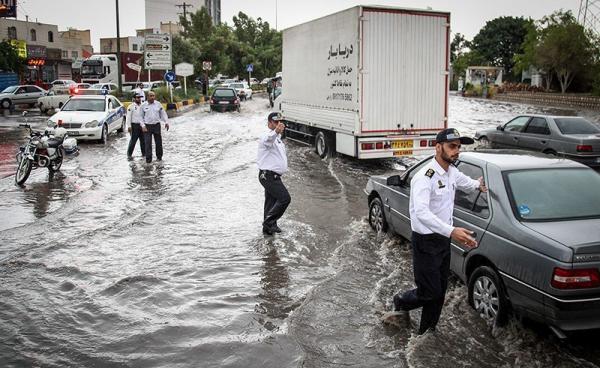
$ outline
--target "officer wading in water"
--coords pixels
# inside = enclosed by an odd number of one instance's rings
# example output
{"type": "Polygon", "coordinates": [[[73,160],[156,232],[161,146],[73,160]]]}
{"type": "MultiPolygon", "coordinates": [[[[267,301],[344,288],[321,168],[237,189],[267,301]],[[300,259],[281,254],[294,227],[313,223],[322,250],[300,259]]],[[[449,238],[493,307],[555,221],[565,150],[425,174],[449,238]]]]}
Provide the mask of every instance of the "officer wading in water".
{"type": "Polygon", "coordinates": [[[134,97],[134,102],[130,104],[127,109],[126,120],[128,131],[131,135],[127,151],[127,156],[130,161],[137,142],[139,139],[141,153],[145,158],[145,150],[144,133],[142,132],[141,123],[143,122],[142,111],[142,94],[136,93],[134,97]]]}
{"type": "Polygon", "coordinates": [[[163,151],[161,129],[161,123],[164,123],[167,132],[169,129],[168,117],[161,103],[155,101],[155,93],[151,91],[148,94],[148,101],[142,104],[142,119],[141,126],[144,136],[146,162],[151,164],[153,155],[152,144],[152,140],[154,139],[156,146],[156,156],[158,161],[161,161],[163,156],[163,151]]]}
{"type": "Polygon", "coordinates": [[[281,134],[285,131],[285,126],[281,121],[282,117],[279,113],[273,112],[268,115],[268,125],[269,131],[263,134],[260,139],[258,150],[257,160],[259,171],[259,180],[265,191],[263,233],[269,235],[282,232],[276,223],[283,215],[292,200],[289,193],[281,180],[282,176],[288,169],[287,155],[285,145],[282,141],[281,134]]]}
{"type": "Polygon", "coordinates": [[[438,133],[436,140],[436,153],[434,159],[413,176],[411,181],[410,204],[409,210],[411,219],[412,236],[413,268],[416,288],[393,296],[394,311],[386,313],[383,318],[384,322],[396,325],[404,324],[410,325],[409,311],[422,306],[419,334],[423,334],[429,330],[434,330],[439,320],[444,302],[450,269],[450,245],[451,239],[458,243],[471,247],[477,247],[474,233],[466,229],[452,226],[455,192],[457,188],[469,193],[478,189],[483,192],[488,192],[482,179],[474,180],[460,172],[453,164],[458,160],[461,144],[474,144],[473,138],[461,137],[457,129],[446,129],[438,133]]]}

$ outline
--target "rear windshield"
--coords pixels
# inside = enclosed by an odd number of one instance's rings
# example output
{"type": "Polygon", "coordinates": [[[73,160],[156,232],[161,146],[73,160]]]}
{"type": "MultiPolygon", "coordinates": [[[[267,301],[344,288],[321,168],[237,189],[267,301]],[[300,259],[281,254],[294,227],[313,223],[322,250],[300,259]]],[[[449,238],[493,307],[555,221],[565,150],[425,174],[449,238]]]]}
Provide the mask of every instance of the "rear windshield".
{"type": "Polygon", "coordinates": [[[233,97],[235,96],[235,92],[233,90],[229,89],[218,89],[214,91],[214,96],[219,97],[233,97]]]}
{"type": "Polygon", "coordinates": [[[516,171],[506,174],[514,212],[523,220],[536,221],[557,221],[590,218],[600,218],[600,174],[588,168],[574,169],[547,169],[516,171]]]}
{"type": "Polygon", "coordinates": [[[6,88],[1,92],[4,93],[12,93],[20,86],[10,86],[6,88]]]}
{"type": "Polygon", "coordinates": [[[105,103],[104,99],[70,99],[64,106],[61,111],[94,111],[98,112],[105,111],[105,103]]]}
{"type": "Polygon", "coordinates": [[[571,118],[558,118],[554,119],[558,127],[562,134],[595,134],[600,133],[600,128],[587,120],[582,118],[576,117],[571,118]]]}

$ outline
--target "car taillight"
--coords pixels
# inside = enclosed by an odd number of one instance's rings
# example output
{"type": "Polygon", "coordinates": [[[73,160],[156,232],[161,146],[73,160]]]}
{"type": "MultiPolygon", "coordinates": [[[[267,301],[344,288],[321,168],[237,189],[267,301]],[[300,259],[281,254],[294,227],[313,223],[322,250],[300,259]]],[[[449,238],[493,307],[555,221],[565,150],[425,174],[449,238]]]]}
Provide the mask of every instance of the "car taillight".
{"type": "Polygon", "coordinates": [[[212,99],[210,99],[210,103],[213,104],[217,103],[216,102],[216,100],[212,99]]]}
{"type": "Polygon", "coordinates": [[[79,92],[79,88],[76,88],[73,90],[74,94],[78,94],[79,92]]]}
{"type": "Polygon", "coordinates": [[[420,147],[427,147],[428,143],[428,141],[426,140],[420,140],[420,147]]]}
{"type": "Polygon", "coordinates": [[[377,142],[376,145],[376,149],[383,149],[384,147],[384,146],[383,142],[377,142]]]}
{"type": "Polygon", "coordinates": [[[579,152],[592,152],[593,150],[592,146],[590,145],[577,145],[576,149],[578,153],[579,152]]]}
{"type": "Polygon", "coordinates": [[[234,104],[239,104],[240,100],[239,102],[239,99],[236,99],[234,102],[234,104]]]}
{"type": "Polygon", "coordinates": [[[63,121],[59,119],[57,123],[58,126],[62,126],[63,125],[63,121]]]}
{"type": "Polygon", "coordinates": [[[554,268],[553,278],[552,276],[551,284],[554,288],[561,289],[570,289],[589,288],[600,287],[600,274],[597,269],[570,269],[554,268]]]}
{"type": "Polygon", "coordinates": [[[364,150],[373,150],[375,148],[375,144],[373,143],[362,143],[361,145],[361,149],[364,150]]]}

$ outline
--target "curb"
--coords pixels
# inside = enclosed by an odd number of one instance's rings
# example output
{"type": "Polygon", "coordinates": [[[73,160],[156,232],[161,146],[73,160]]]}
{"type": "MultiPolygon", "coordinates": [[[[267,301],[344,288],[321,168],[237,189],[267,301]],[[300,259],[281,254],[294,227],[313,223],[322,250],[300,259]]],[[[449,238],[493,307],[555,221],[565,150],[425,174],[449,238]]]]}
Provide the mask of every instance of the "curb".
{"type": "MultiPolygon", "coordinates": [[[[161,103],[165,111],[172,112],[176,112],[181,110],[188,106],[199,105],[204,103],[204,97],[202,96],[199,100],[189,99],[174,103],[161,103]]],[[[132,102],[128,101],[121,102],[126,110],[132,102]]]]}

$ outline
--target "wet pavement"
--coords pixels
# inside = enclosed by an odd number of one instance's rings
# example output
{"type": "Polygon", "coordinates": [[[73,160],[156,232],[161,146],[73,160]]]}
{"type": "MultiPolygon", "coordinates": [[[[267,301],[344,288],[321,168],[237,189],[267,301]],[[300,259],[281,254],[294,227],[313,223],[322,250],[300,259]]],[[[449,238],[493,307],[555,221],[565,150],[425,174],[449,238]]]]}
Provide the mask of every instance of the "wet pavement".
{"type": "MultiPolygon", "coordinates": [[[[599,332],[587,332],[567,341],[558,341],[546,327],[513,319],[506,328],[492,330],[467,306],[465,286],[453,281],[436,335],[415,336],[419,313],[412,314],[413,329],[397,329],[382,325],[378,318],[389,305],[392,293],[412,286],[410,246],[402,239],[373,234],[366,221],[366,199],[362,191],[369,175],[404,169],[399,161],[360,162],[343,156],[321,161],[309,147],[289,142],[290,173],[284,177],[293,201],[280,225],[285,232],[275,237],[264,237],[261,232],[263,190],[258,182],[255,160],[257,138],[266,127],[267,100],[256,98],[243,104],[242,113],[210,113],[198,109],[172,120],[172,130],[164,133],[165,161],[147,165],[138,154],[132,162],[125,159],[127,135],[112,135],[107,145],[81,143],[79,155],[67,158],[58,174],[50,176],[45,168],[34,171],[24,187],[14,185],[14,151],[26,136],[13,119],[0,121],[0,276],[0,362],[7,367],[54,367],[77,366],[126,367],[600,367],[599,332]]],[[[480,128],[494,127],[518,113],[576,113],[514,104],[450,97],[451,124],[467,135],[480,128]]]]}

